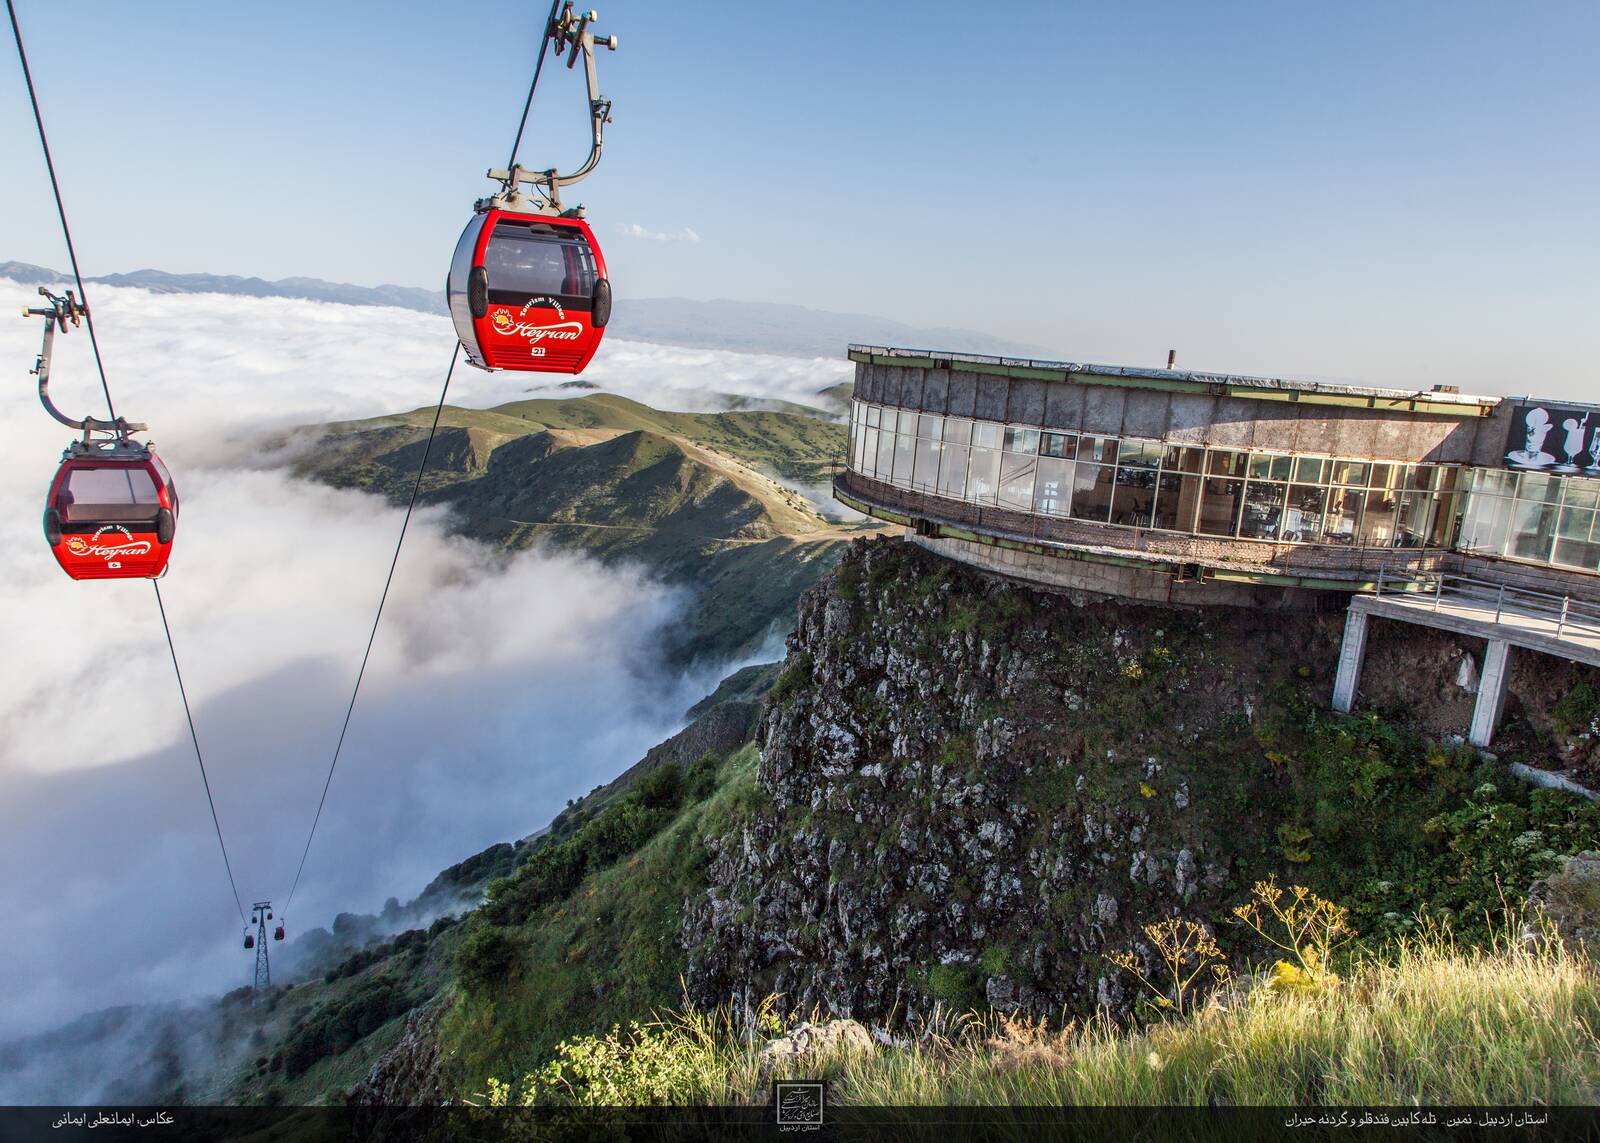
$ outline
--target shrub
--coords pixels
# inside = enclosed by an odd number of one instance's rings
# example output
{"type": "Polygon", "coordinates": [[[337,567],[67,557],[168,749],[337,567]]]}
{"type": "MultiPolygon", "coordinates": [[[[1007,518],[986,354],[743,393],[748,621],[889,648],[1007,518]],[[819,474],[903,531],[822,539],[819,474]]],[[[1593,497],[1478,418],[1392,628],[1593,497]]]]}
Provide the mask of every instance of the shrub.
{"type": "Polygon", "coordinates": [[[512,974],[520,959],[520,951],[518,945],[506,930],[495,926],[484,926],[473,933],[458,947],[455,957],[455,968],[458,979],[471,990],[483,991],[500,982],[512,974]]]}
{"type": "Polygon", "coordinates": [[[693,763],[684,778],[684,791],[688,798],[694,801],[700,801],[710,796],[716,789],[718,772],[722,760],[713,752],[708,751],[693,763]]]}
{"type": "Polygon", "coordinates": [[[660,765],[646,774],[639,787],[640,799],[646,807],[656,809],[674,809],[679,803],[683,775],[675,763],[668,762],[660,765]]]}

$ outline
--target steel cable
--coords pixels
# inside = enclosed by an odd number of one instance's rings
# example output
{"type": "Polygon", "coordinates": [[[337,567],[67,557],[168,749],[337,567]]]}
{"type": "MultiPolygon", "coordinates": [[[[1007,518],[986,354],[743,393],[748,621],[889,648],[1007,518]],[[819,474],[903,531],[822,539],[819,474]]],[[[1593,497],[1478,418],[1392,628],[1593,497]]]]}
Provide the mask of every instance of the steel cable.
{"type": "Polygon", "coordinates": [[[553,0],[541,35],[540,50],[536,65],[507,166],[508,171],[514,170],[520,145],[525,129],[549,44],[551,30],[555,23],[558,8],[562,0],[553,0]]]}
{"type": "Polygon", "coordinates": [[[458,361],[461,347],[457,341],[435,411],[429,433],[376,612],[318,805],[287,901],[283,911],[285,915],[295,896],[324,807],[351,720],[403,544],[418,497],[439,424],[454,369],[458,361]]]}
{"type": "MultiPolygon", "coordinates": [[[[117,419],[87,297],[41,112],[13,0],[5,1],[61,226],[84,314],[96,364],[106,401],[110,420],[117,419]]],[[[209,781],[158,582],[152,581],[160,615],[190,735],[233,897],[242,923],[245,917],[209,781]]]]}
{"type": "Polygon", "coordinates": [[[84,316],[98,372],[107,404],[109,419],[115,423],[116,415],[94,327],[92,312],[88,306],[85,286],[79,267],[42,116],[14,5],[14,0],[6,0],[11,25],[56,205],[80,299],[84,306],[84,316]]]}

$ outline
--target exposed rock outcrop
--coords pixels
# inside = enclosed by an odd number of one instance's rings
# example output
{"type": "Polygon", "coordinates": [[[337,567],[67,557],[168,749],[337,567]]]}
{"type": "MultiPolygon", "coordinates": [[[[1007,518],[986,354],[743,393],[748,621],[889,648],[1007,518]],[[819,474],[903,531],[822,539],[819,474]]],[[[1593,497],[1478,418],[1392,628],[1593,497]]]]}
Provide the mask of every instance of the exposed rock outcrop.
{"type": "Polygon", "coordinates": [[[402,1038],[376,1062],[365,1080],[353,1088],[347,1098],[348,1105],[364,1107],[410,1107],[446,1103],[450,1098],[441,1075],[438,1024],[447,1007],[445,1003],[436,1002],[413,1011],[408,1017],[402,1038]]]}
{"type": "Polygon", "coordinates": [[[927,1009],[936,1000],[1044,1014],[1124,1003],[1122,977],[1102,965],[1102,953],[1139,942],[1139,925],[1167,915],[1217,916],[1254,873],[1281,854],[1275,832],[1281,779],[1257,717],[1269,693],[1309,686],[1336,649],[1338,617],[1226,610],[1186,611],[1042,594],[955,567],[901,543],[859,544],[836,576],[807,595],[764,721],[759,786],[771,803],[725,836],[708,837],[710,891],[687,907],[681,938],[690,953],[689,990],[704,1002],[776,991],[802,1006],[872,1021],[927,1009]]]}

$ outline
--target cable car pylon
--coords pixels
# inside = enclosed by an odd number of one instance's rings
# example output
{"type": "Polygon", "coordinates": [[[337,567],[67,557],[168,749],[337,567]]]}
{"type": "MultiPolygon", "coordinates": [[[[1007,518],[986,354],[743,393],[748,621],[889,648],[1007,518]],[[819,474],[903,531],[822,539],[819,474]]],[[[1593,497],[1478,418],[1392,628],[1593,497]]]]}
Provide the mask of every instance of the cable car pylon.
{"type": "MultiPolygon", "coordinates": [[[[246,929],[243,945],[246,950],[255,949],[254,989],[258,994],[270,989],[271,983],[268,944],[268,922],[273,920],[272,904],[270,900],[253,902],[250,921],[257,927],[254,933],[246,929]]],[[[281,920],[273,927],[272,940],[282,941],[285,936],[284,926],[281,920]]]]}

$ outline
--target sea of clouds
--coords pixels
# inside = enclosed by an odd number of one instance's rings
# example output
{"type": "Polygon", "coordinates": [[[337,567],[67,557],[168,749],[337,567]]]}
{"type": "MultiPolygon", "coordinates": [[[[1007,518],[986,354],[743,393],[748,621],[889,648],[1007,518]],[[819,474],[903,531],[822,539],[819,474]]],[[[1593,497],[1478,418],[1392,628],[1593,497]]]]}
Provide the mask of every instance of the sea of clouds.
{"type": "MultiPolygon", "coordinates": [[[[174,474],[184,502],[175,556],[162,589],[241,898],[286,901],[403,514],[380,499],[292,479],[257,442],[261,431],[432,405],[455,343],[447,319],[396,309],[95,287],[90,296],[119,414],[143,421],[174,474]]],[[[102,1006],[211,995],[249,981],[250,970],[149,582],[72,583],[58,570],[39,532],[43,496],[69,432],[45,418],[29,376],[41,323],[15,317],[0,322],[0,441],[12,479],[0,488],[0,541],[9,557],[0,615],[0,856],[1,978],[0,1039],[38,1030],[102,1006]]],[[[286,915],[292,931],[327,925],[338,911],[374,911],[388,895],[409,899],[440,869],[492,843],[541,828],[567,800],[614,776],[683,723],[682,711],[716,684],[720,669],[669,677],[652,657],[653,642],[683,601],[642,574],[551,551],[504,555],[449,533],[443,513],[432,509],[414,518],[300,893],[286,915]]],[[[716,409],[718,392],[801,401],[848,376],[848,364],[608,341],[585,380],[663,408],[716,409]]],[[[85,331],[58,338],[51,392],[69,413],[104,415],[85,331]]],[[[486,373],[459,365],[450,403],[480,407],[547,394],[552,378],[486,373]]],[[[0,312],[35,301],[32,288],[0,280],[0,312]]]]}

